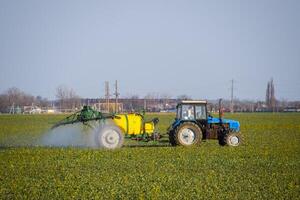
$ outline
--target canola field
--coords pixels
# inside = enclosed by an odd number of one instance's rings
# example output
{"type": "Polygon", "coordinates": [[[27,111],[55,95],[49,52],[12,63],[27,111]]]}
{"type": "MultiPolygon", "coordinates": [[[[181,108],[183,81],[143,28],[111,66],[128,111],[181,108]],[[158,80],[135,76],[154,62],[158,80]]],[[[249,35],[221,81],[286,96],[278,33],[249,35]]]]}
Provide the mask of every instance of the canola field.
{"type": "MultiPolygon", "coordinates": [[[[169,146],[166,139],[161,143],[137,143],[127,140],[124,148],[111,151],[99,149],[82,147],[58,147],[40,146],[35,143],[54,123],[66,116],[60,115],[0,115],[0,199],[300,199],[300,114],[292,113],[264,113],[250,114],[244,113],[242,114],[228,114],[224,117],[240,121],[244,143],[238,147],[221,147],[216,140],[204,141],[199,147],[187,148],[169,146]]],[[[159,117],[159,132],[164,132],[175,116],[171,114],[149,114],[148,118],[159,117]]]]}

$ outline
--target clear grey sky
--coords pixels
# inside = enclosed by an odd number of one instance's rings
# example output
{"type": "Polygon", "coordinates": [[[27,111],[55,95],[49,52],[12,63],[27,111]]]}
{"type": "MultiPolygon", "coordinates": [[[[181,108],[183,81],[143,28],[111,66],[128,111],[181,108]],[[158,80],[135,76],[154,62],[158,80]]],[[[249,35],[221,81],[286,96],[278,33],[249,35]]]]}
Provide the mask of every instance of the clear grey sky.
{"type": "Polygon", "coordinates": [[[0,0],[0,93],[13,86],[35,95],[41,95],[50,99],[55,99],[55,88],[59,85],[65,85],[74,88],[81,97],[102,97],[104,93],[104,80],[111,81],[111,88],[115,79],[119,80],[121,95],[137,94],[141,97],[148,93],[154,92],[167,93],[175,97],[181,94],[186,94],[196,98],[214,99],[221,97],[230,98],[230,78],[236,80],[234,96],[241,99],[264,99],[267,82],[270,78],[274,78],[276,97],[279,99],[300,100],[300,0],[245,0],[169,1],[158,0],[114,1],[80,1],[6,0],[0,0]]]}

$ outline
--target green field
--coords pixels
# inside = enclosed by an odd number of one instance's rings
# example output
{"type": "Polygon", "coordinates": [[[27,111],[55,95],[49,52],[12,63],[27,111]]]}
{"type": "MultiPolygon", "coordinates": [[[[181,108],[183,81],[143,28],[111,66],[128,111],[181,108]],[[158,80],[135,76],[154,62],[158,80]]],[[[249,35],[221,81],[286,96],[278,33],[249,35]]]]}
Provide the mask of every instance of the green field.
{"type": "MultiPolygon", "coordinates": [[[[22,115],[16,116],[0,115],[0,199],[141,199],[300,199],[300,115],[291,113],[283,114],[261,114],[233,114],[225,117],[240,120],[244,141],[243,145],[238,147],[222,147],[214,140],[203,142],[200,147],[187,148],[179,147],[169,147],[166,143],[154,145],[144,145],[132,147],[126,146],[121,149],[111,151],[89,148],[61,147],[37,147],[33,145],[49,127],[65,116],[59,115],[22,115]]],[[[174,116],[166,114],[158,115],[160,119],[159,130],[164,132],[174,116]]],[[[154,114],[148,117],[158,116],[154,114]]]]}

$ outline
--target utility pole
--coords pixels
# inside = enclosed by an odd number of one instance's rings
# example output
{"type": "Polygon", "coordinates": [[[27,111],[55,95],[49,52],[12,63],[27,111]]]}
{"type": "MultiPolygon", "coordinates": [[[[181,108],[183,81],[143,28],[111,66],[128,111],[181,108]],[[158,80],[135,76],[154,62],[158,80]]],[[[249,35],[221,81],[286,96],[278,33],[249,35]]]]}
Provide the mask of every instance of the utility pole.
{"type": "Polygon", "coordinates": [[[119,112],[118,111],[118,98],[120,94],[118,92],[118,83],[116,79],[115,84],[115,94],[114,92],[115,98],[115,113],[119,112]]]}
{"type": "Polygon", "coordinates": [[[144,109],[145,113],[147,109],[147,105],[146,98],[144,98],[144,109]]]}
{"type": "Polygon", "coordinates": [[[109,82],[107,81],[105,81],[105,91],[106,105],[107,111],[109,114],[110,110],[109,108],[110,104],[109,106],[110,102],[109,103],[110,99],[109,86],[109,82]]]}
{"type": "Polygon", "coordinates": [[[234,111],[234,110],[233,107],[234,109],[233,100],[233,93],[234,85],[234,81],[232,78],[231,83],[231,96],[230,109],[231,113],[235,112],[234,111]]]}

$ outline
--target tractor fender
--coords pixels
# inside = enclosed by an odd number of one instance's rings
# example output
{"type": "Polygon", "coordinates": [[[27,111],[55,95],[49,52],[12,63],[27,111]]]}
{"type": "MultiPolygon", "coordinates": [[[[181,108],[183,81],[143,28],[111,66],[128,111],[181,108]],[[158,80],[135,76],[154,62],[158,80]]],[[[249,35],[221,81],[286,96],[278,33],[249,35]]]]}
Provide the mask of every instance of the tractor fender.
{"type": "MultiPolygon", "coordinates": [[[[172,131],[173,133],[175,129],[183,123],[188,122],[189,122],[193,123],[198,124],[196,120],[176,120],[167,130],[167,131],[169,135],[172,131]]],[[[201,129],[202,132],[203,127],[201,126],[198,127],[201,129]]]]}

